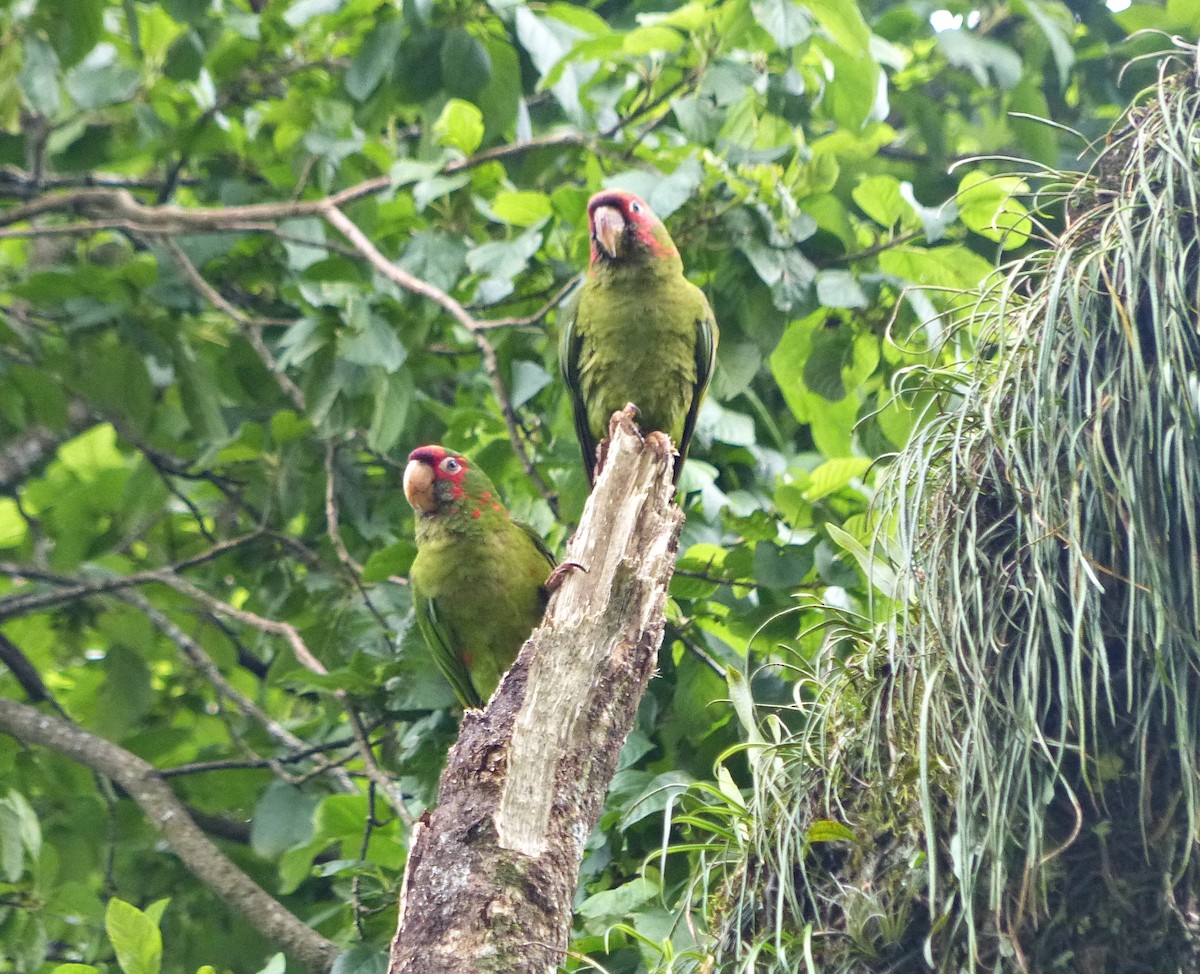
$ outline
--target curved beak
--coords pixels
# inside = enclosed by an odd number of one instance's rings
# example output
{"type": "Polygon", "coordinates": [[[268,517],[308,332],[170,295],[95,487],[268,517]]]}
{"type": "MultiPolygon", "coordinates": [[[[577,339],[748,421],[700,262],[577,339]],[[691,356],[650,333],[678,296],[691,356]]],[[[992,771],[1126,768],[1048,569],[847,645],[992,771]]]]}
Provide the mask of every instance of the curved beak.
{"type": "Polygon", "coordinates": [[[411,458],[404,471],[403,482],[405,496],[414,509],[421,513],[432,513],[437,507],[434,488],[435,476],[433,467],[426,461],[411,458]]]}
{"type": "Polygon", "coordinates": [[[591,214],[592,224],[592,234],[597,244],[610,259],[615,259],[619,256],[626,223],[620,211],[611,206],[603,205],[595,208],[591,214]]]}

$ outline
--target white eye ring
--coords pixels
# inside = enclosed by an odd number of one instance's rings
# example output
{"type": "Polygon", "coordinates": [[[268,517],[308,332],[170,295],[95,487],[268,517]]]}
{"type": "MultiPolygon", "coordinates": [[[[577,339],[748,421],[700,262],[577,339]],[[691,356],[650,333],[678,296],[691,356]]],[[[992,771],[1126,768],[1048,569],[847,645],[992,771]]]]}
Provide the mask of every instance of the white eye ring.
{"type": "Polygon", "coordinates": [[[456,474],[461,469],[461,465],[457,459],[453,457],[446,457],[440,465],[443,472],[450,474],[456,474]]]}
{"type": "Polygon", "coordinates": [[[642,208],[640,204],[636,201],[631,201],[630,206],[630,211],[636,214],[642,212],[642,208]]]}

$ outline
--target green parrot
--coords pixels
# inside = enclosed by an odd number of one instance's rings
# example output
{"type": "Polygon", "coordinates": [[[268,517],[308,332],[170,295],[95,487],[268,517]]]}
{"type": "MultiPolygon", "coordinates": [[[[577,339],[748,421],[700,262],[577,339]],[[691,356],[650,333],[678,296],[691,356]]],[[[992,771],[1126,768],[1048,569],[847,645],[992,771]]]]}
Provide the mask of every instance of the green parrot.
{"type": "Polygon", "coordinates": [[[549,594],[561,581],[564,568],[577,567],[569,563],[556,569],[553,555],[533,529],[512,519],[490,479],[467,458],[434,444],[412,450],[403,477],[405,495],[415,511],[417,555],[411,567],[410,578],[416,620],[434,659],[464,707],[482,707],[542,617],[549,594]]]}
{"type": "Polygon", "coordinates": [[[677,483],[714,364],[719,330],[705,294],[685,278],[681,258],[666,228],[645,202],[629,192],[614,190],[598,193],[589,200],[590,261],[586,281],[564,313],[560,344],[560,368],[571,395],[576,429],[589,479],[593,483],[606,451],[610,417],[630,404],[636,405],[642,432],[660,431],[670,436],[678,451],[674,474],[677,483]]]}

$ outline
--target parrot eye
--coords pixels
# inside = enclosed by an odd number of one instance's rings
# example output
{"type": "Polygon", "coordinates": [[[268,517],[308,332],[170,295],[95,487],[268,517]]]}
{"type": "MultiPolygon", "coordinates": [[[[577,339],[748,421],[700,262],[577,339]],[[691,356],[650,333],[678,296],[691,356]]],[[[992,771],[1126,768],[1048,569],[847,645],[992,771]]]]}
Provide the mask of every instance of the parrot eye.
{"type": "Polygon", "coordinates": [[[458,473],[462,467],[461,463],[455,457],[447,457],[440,463],[440,469],[444,472],[451,475],[458,473]]]}
{"type": "Polygon", "coordinates": [[[642,208],[639,202],[635,201],[630,201],[630,211],[635,214],[639,214],[642,212],[642,208]]]}

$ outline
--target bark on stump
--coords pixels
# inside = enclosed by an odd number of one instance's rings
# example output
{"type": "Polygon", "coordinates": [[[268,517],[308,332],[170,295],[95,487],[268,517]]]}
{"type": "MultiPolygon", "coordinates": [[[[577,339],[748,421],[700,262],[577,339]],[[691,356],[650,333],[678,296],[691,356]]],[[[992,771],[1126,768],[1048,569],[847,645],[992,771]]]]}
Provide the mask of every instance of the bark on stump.
{"type": "Polygon", "coordinates": [[[653,670],[663,633],[663,613],[683,515],[672,503],[671,465],[632,431],[617,429],[603,470],[565,557],[587,568],[570,576],[552,599],[545,615],[485,711],[468,711],[440,783],[438,806],[414,830],[400,901],[399,927],[392,945],[389,974],[538,974],[555,971],[564,958],[573,916],[572,904],[584,845],[599,815],[625,739],[653,670]]]}

